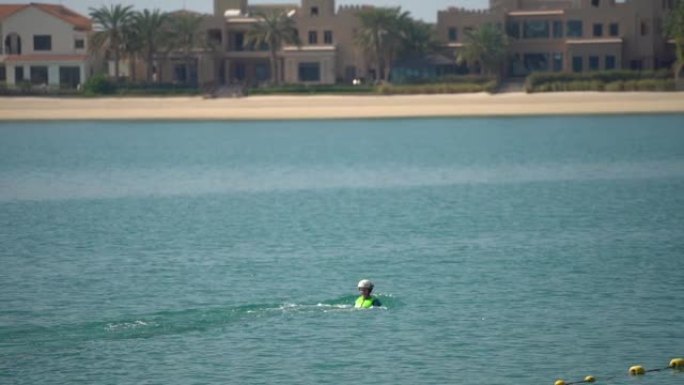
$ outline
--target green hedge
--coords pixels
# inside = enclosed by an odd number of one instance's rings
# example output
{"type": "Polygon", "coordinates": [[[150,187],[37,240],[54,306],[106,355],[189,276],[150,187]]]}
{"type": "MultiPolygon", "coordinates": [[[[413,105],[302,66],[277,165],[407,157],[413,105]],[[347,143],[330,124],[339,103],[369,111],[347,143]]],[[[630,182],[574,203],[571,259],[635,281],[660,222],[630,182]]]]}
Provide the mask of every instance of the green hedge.
{"type": "Polygon", "coordinates": [[[165,96],[188,95],[199,95],[201,92],[197,87],[190,85],[147,83],[117,83],[101,74],[90,78],[84,85],[83,91],[84,95],[89,96],[117,95],[120,96],[165,96]]]}
{"type": "Polygon", "coordinates": [[[461,78],[453,82],[414,84],[388,84],[376,86],[329,85],[317,85],[313,86],[299,85],[290,85],[275,87],[255,88],[248,90],[248,95],[267,95],[290,94],[302,95],[323,94],[373,94],[390,95],[423,94],[448,94],[461,93],[494,92],[498,86],[498,82],[490,78],[461,78]]]}
{"type": "Polygon", "coordinates": [[[580,73],[535,73],[527,77],[525,84],[525,89],[527,93],[536,92],[583,91],[671,91],[675,89],[675,84],[668,69],[657,71],[615,71],[580,73]]]}
{"type": "Polygon", "coordinates": [[[382,85],[377,88],[377,93],[384,95],[397,95],[420,94],[447,94],[470,93],[486,92],[493,93],[499,85],[496,81],[491,81],[484,83],[445,83],[431,84],[409,85],[382,85]]]}
{"type": "Polygon", "coordinates": [[[116,87],[114,83],[109,79],[103,75],[98,75],[92,77],[87,80],[83,87],[83,90],[86,95],[110,95],[116,93],[116,87]]]}
{"type": "Polygon", "coordinates": [[[374,92],[374,87],[370,86],[337,85],[336,85],[282,85],[284,86],[270,87],[252,88],[247,91],[247,95],[264,95],[287,94],[302,95],[325,94],[368,94],[374,92]]]}
{"type": "Polygon", "coordinates": [[[408,79],[401,83],[395,83],[398,84],[414,85],[437,84],[484,84],[498,81],[495,77],[471,75],[447,75],[428,79],[419,78],[415,79],[408,79]]]}

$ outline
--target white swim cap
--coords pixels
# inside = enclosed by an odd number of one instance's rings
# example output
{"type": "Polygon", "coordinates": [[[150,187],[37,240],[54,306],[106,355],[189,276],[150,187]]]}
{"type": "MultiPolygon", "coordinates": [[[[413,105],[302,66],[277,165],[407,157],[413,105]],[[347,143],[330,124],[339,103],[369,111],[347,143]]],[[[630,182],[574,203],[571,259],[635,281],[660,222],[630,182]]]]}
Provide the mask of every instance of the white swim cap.
{"type": "Polygon", "coordinates": [[[369,280],[365,279],[360,281],[359,282],[357,286],[360,290],[362,288],[372,290],[374,286],[374,284],[369,280]]]}

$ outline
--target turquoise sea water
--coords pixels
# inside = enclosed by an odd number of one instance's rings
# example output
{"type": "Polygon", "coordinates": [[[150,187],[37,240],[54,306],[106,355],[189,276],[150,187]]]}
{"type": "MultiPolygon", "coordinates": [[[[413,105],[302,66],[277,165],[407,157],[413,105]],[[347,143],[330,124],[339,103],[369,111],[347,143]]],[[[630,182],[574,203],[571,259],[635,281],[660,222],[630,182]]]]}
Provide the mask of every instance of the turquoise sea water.
{"type": "Polygon", "coordinates": [[[579,380],[592,373],[604,384],[681,385],[684,373],[664,371],[636,380],[625,375],[629,365],[642,364],[648,369],[665,367],[672,358],[684,356],[684,115],[661,116],[218,123],[0,123],[0,384],[458,384],[467,385],[551,384],[558,378],[579,380]],[[385,308],[365,311],[351,309],[358,279],[372,278],[385,308]]]}

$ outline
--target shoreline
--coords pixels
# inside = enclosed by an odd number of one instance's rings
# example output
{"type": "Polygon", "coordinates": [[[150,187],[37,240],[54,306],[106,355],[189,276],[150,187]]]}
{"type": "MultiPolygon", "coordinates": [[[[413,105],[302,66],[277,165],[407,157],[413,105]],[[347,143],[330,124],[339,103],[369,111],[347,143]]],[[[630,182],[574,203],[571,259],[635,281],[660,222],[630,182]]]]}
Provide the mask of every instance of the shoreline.
{"type": "Polygon", "coordinates": [[[311,120],[478,117],[492,117],[588,115],[653,114],[671,114],[684,113],[684,93],[680,92],[565,92],[528,94],[523,93],[430,95],[355,95],[255,96],[237,99],[205,99],[201,97],[121,97],[91,98],[0,97],[0,122],[41,121],[236,121],[311,120]]]}

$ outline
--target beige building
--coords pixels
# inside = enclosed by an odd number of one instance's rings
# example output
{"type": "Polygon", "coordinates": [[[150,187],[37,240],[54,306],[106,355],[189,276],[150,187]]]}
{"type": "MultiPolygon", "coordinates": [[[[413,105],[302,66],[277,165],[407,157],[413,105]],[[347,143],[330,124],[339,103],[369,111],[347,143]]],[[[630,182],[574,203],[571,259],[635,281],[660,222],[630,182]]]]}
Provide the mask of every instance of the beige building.
{"type": "Polygon", "coordinates": [[[89,19],[60,5],[55,5],[31,3],[32,4],[0,4],[0,86],[11,87],[29,85],[35,87],[64,88],[76,88],[88,79],[90,71],[91,61],[88,51],[88,37],[92,27],[89,19]]]}
{"type": "Polygon", "coordinates": [[[504,29],[510,38],[510,56],[505,72],[511,76],[524,76],[532,72],[577,72],[622,69],[640,70],[664,68],[674,61],[673,47],[663,36],[664,21],[667,13],[674,5],[672,0],[490,0],[489,10],[468,10],[460,8],[451,8],[438,12],[437,34],[456,53],[463,47],[465,32],[489,22],[504,29]]]}
{"type": "Polygon", "coordinates": [[[214,0],[214,15],[203,15],[203,27],[212,46],[212,50],[201,50],[196,53],[194,63],[188,68],[187,60],[182,60],[178,57],[172,58],[162,71],[162,80],[180,82],[189,77],[201,85],[218,85],[235,84],[256,85],[268,83],[272,77],[268,50],[264,47],[253,47],[246,44],[248,31],[259,21],[259,14],[276,10],[284,12],[295,21],[301,45],[285,46],[278,54],[280,77],[287,84],[332,84],[340,82],[350,82],[354,79],[369,76],[363,54],[353,41],[359,23],[356,14],[363,7],[357,6],[342,6],[337,8],[334,0],[303,0],[298,4],[251,5],[245,0],[214,0]]]}

